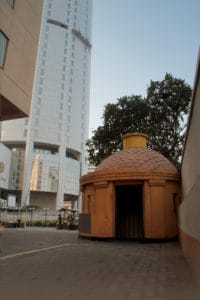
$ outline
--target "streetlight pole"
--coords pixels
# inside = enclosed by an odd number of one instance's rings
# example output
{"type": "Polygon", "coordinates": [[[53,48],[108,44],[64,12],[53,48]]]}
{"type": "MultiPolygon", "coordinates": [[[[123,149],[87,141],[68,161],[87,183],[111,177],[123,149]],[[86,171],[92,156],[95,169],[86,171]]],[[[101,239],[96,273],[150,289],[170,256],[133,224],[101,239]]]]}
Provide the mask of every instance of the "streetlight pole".
{"type": "Polygon", "coordinates": [[[17,225],[19,229],[21,226],[21,208],[19,207],[17,207],[17,225]]]}
{"type": "Polygon", "coordinates": [[[33,212],[35,209],[34,207],[31,207],[29,208],[31,220],[31,226],[32,226],[33,212]]]}

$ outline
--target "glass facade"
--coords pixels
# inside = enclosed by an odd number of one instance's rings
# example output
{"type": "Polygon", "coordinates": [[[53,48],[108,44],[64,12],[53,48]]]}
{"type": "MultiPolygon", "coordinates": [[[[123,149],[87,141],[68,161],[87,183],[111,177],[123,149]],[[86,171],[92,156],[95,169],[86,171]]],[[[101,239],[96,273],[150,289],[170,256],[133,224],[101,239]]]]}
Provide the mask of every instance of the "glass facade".
{"type": "Polygon", "coordinates": [[[91,28],[92,0],[60,0],[58,1],[46,0],[44,4],[36,67],[31,109],[30,118],[25,120],[16,120],[9,123],[7,121],[3,126],[2,139],[11,141],[20,142],[25,141],[26,145],[25,161],[24,165],[22,193],[22,202],[24,206],[30,202],[29,191],[29,187],[35,191],[52,192],[56,193],[55,205],[57,209],[63,206],[64,199],[68,195],[79,197],[79,183],[80,175],[86,171],[85,160],[85,144],[88,137],[89,107],[90,68],[91,48],[91,28]],[[78,158],[73,159],[65,154],[69,152],[78,158]],[[54,154],[49,149],[56,149],[54,154]]]}

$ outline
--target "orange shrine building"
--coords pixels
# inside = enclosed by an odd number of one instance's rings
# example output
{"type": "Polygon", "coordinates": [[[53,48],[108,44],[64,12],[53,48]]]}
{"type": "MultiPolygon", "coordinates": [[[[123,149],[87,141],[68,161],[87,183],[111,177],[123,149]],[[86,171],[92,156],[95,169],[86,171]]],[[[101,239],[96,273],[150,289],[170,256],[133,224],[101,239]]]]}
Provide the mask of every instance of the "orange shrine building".
{"type": "Polygon", "coordinates": [[[178,234],[177,219],[177,209],[180,202],[180,192],[181,188],[180,179],[180,174],[168,159],[156,151],[147,148],[146,143],[147,135],[139,133],[130,133],[123,136],[123,150],[114,153],[101,162],[94,172],[89,173],[81,177],[82,203],[82,210],[79,221],[79,237],[98,238],[131,239],[167,239],[176,238],[178,234]]]}

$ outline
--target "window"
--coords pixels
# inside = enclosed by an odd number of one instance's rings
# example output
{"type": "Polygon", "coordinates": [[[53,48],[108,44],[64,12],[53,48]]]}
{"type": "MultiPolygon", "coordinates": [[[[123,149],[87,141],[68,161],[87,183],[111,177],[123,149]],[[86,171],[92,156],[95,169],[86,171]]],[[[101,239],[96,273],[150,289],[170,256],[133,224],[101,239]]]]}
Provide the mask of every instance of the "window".
{"type": "Polygon", "coordinates": [[[14,6],[14,0],[7,0],[7,2],[12,9],[14,6]]]}
{"type": "Polygon", "coordinates": [[[25,129],[23,135],[25,137],[27,137],[27,129],[25,129]]]}
{"type": "Polygon", "coordinates": [[[37,117],[35,120],[35,126],[38,127],[39,125],[39,119],[37,117]]]}
{"type": "Polygon", "coordinates": [[[35,129],[34,132],[35,137],[38,137],[38,129],[35,129]]]}
{"type": "Polygon", "coordinates": [[[36,115],[39,115],[40,113],[40,107],[37,107],[36,110],[36,115]]]}
{"type": "Polygon", "coordinates": [[[4,63],[5,59],[6,51],[8,42],[8,38],[3,34],[4,33],[0,31],[0,68],[3,68],[4,63]]]}

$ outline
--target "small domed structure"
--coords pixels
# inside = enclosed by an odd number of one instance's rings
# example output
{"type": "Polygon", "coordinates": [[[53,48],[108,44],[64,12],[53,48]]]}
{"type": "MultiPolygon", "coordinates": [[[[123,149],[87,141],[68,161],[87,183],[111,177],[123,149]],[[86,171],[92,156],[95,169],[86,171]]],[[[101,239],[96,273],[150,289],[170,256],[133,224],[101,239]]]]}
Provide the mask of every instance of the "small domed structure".
{"type": "Polygon", "coordinates": [[[123,150],[116,152],[105,159],[96,169],[96,171],[81,177],[82,201],[82,212],[80,215],[80,224],[79,235],[87,237],[107,238],[136,239],[151,238],[153,239],[172,238],[177,236],[177,215],[176,215],[178,203],[180,198],[180,175],[171,162],[158,152],[146,148],[146,135],[139,133],[131,133],[123,136],[123,150]]]}

